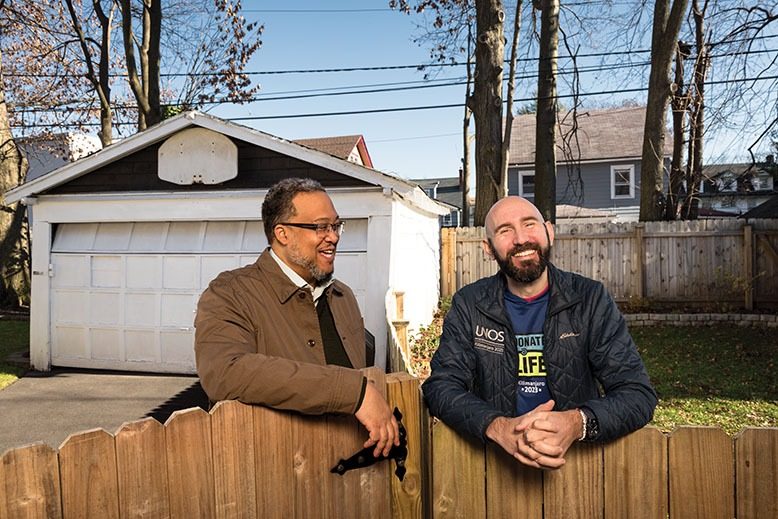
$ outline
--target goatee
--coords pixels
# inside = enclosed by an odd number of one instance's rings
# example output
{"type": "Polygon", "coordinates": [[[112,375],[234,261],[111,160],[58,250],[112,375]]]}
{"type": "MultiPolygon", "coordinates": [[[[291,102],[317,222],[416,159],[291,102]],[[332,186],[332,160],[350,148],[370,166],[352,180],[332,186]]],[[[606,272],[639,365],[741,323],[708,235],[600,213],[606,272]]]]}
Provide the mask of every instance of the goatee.
{"type": "Polygon", "coordinates": [[[492,254],[499,266],[501,271],[508,277],[520,283],[530,283],[540,278],[548,266],[550,254],[550,244],[546,249],[535,243],[528,243],[516,245],[507,253],[505,257],[500,257],[496,251],[490,240],[489,244],[492,254]],[[532,249],[538,253],[538,261],[532,260],[520,261],[519,267],[513,263],[512,258],[515,254],[532,249]]]}

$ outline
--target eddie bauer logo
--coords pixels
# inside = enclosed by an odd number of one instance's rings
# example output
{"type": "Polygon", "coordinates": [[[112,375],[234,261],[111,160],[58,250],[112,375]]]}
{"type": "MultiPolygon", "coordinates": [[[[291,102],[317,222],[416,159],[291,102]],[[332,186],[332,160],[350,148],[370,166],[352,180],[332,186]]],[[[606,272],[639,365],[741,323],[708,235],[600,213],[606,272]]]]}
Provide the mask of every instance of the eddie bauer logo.
{"type": "Polygon", "coordinates": [[[559,340],[565,339],[568,338],[576,337],[580,335],[579,333],[568,332],[562,333],[559,338],[559,340]]]}
{"type": "Polygon", "coordinates": [[[481,325],[476,325],[475,333],[477,337],[486,339],[490,341],[504,343],[505,338],[503,330],[498,330],[490,329],[480,326],[481,325]]]}

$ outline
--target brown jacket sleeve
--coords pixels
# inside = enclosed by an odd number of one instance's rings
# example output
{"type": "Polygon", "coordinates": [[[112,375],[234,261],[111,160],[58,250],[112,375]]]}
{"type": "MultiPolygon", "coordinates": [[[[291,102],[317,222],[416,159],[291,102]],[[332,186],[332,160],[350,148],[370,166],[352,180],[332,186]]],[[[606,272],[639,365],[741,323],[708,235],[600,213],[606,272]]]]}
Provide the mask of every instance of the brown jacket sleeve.
{"type": "Polygon", "coordinates": [[[235,294],[234,284],[222,283],[217,279],[202,295],[199,302],[196,319],[195,349],[197,368],[203,387],[211,400],[235,399],[250,404],[259,404],[278,409],[293,410],[306,414],[340,413],[351,414],[355,412],[362,388],[363,376],[359,370],[327,365],[323,365],[302,345],[300,337],[289,337],[288,341],[280,338],[286,326],[291,331],[297,327],[287,322],[280,322],[281,315],[277,310],[261,308],[247,300],[247,293],[235,294]]]}

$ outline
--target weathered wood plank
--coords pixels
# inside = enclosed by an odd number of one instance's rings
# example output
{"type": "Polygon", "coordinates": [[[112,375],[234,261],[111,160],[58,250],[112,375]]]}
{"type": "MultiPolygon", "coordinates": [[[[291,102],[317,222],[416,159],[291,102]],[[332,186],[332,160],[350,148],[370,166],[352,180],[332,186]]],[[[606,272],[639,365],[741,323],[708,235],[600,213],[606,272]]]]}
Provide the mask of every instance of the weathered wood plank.
{"type": "Polygon", "coordinates": [[[197,517],[215,517],[213,462],[211,436],[211,423],[209,414],[199,408],[174,412],[165,424],[166,433],[167,465],[171,517],[185,519],[197,517]]]}
{"type": "Polygon", "coordinates": [[[165,428],[153,418],[146,419],[123,424],[115,436],[117,471],[119,490],[119,510],[121,519],[138,518],[170,517],[167,469],[167,454],[165,440],[165,428]]]}
{"type": "Polygon", "coordinates": [[[49,446],[41,443],[6,451],[0,460],[0,519],[58,519],[63,518],[61,504],[60,477],[57,453],[49,446]]]}
{"type": "Polygon", "coordinates": [[[236,401],[221,401],[210,411],[213,454],[216,517],[222,518],[257,517],[253,415],[251,407],[236,401]]]}
{"type": "Polygon", "coordinates": [[[700,519],[733,518],[735,513],[734,504],[733,444],[731,439],[719,428],[707,427],[682,427],[672,432],[669,439],[669,505],[670,517],[696,518],[700,519]]]}
{"type": "Polygon", "coordinates": [[[489,443],[486,448],[486,500],[487,518],[498,519],[508,517],[532,519],[543,519],[543,479],[541,470],[528,467],[511,457],[500,447],[493,443],[489,443]]]}
{"type": "Polygon", "coordinates": [[[647,427],[604,446],[604,501],[606,518],[628,517],[638,519],[666,519],[668,511],[667,470],[667,439],[657,428],[647,427]]]}
{"type": "Polygon", "coordinates": [[[442,422],[434,421],[432,428],[432,486],[433,492],[432,512],[434,518],[455,518],[468,519],[486,516],[485,476],[484,447],[478,442],[461,437],[442,422]]]}
{"type": "Polygon", "coordinates": [[[735,439],[736,464],[737,514],[737,519],[765,519],[778,517],[778,428],[749,428],[740,432],[735,439]]]}
{"type": "Polygon", "coordinates": [[[257,517],[284,519],[295,516],[295,481],[294,464],[295,448],[291,440],[291,433],[293,418],[291,414],[259,406],[253,406],[254,444],[256,479],[257,517]]]}
{"type": "Polygon", "coordinates": [[[387,394],[390,407],[397,407],[402,414],[402,422],[406,431],[406,436],[408,455],[404,465],[406,470],[403,482],[394,475],[395,465],[393,461],[390,470],[391,502],[392,518],[421,518],[424,514],[422,467],[424,456],[423,451],[421,422],[422,418],[421,399],[419,380],[407,374],[394,373],[387,376],[387,394]]]}
{"type": "Polygon", "coordinates": [[[577,443],[571,447],[565,457],[566,463],[561,469],[553,471],[547,471],[543,473],[544,485],[544,509],[545,517],[552,518],[570,518],[594,519],[603,517],[603,462],[601,446],[577,443]]]}
{"type": "Polygon", "coordinates": [[[64,441],[59,450],[63,517],[104,519],[119,518],[119,513],[116,456],[113,436],[100,428],[71,435],[64,441]]]}

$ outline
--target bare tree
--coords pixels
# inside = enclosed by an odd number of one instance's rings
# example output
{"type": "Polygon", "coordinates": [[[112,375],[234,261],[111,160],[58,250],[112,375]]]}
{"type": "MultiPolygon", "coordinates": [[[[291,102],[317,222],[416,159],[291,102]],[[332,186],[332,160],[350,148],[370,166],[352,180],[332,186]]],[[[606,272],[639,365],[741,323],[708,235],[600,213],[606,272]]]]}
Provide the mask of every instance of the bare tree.
{"type": "Polygon", "coordinates": [[[538,66],[538,92],[536,122],[535,186],[534,201],[546,221],[554,222],[556,213],[556,154],[557,94],[556,89],[559,19],[559,0],[540,0],[538,4],[541,12],[541,27],[538,66]]]}
{"type": "Polygon", "coordinates": [[[665,116],[671,92],[670,87],[670,75],[672,60],[688,0],[666,0],[656,0],[654,11],[651,50],[651,69],[649,79],[641,165],[641,176],[640,221],[651,221],[663,219],[665,199],[663,193],[665,121],[665,116]]]}
{"type": "Polygon", "coordinates": [[[506,112],[504,126],[504,134],[502,143],[501,158],[501,196],[507,196],[508,192],[508,170],[510,159],[510,146],[514,116],[513,112],[514,98],[516,86],[516,73],[518,54],[518,45],[521,26],[521,22],[522,0],[518,0],[515,8],[510,57],[507,92],[506,112]]]}

